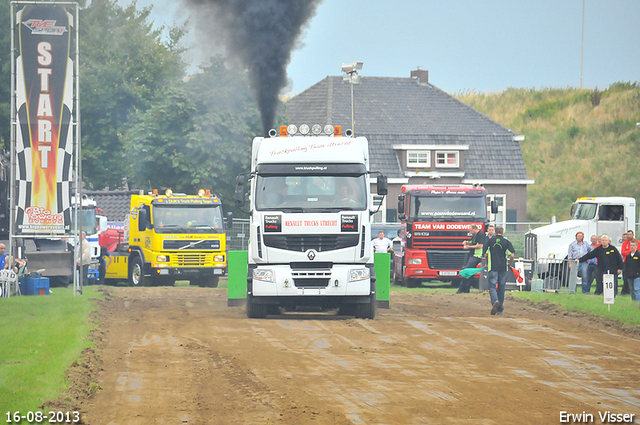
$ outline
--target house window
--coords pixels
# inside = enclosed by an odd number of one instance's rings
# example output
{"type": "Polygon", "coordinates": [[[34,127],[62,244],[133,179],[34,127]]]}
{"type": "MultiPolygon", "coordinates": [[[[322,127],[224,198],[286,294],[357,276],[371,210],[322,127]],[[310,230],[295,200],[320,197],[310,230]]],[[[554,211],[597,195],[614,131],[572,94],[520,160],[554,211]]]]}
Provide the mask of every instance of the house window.
{"type": "Polygon", "coordinates": [[[436,151],[436,167],[440,167],[459,168],[459,151],[436,151]]]}
{"type": "Polygon", "coordinates": [[[430,167],[430,152],[423,150],[417,150],[411,151],[410,149],[407,153],[407,167],[421,167],[425,168],[430,167]]]}

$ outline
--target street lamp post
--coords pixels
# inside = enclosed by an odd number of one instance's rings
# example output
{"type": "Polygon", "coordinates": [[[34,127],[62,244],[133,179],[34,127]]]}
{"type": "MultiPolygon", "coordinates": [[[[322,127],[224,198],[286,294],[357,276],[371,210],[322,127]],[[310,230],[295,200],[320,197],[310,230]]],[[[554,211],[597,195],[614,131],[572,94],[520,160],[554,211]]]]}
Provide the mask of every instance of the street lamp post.
{"type": "Polygon", "coordinates": [[[351,93],[351,128],[353,136],[355,136],[355,122],[354,99],[354,84],[359,84],[360,77],[358,71],[362,70],[363,62],[354,62],[347,64],[342,63],[342,72],[347,74],[343,76],[343,82],[351,85],[350,89],[351,93]]]}

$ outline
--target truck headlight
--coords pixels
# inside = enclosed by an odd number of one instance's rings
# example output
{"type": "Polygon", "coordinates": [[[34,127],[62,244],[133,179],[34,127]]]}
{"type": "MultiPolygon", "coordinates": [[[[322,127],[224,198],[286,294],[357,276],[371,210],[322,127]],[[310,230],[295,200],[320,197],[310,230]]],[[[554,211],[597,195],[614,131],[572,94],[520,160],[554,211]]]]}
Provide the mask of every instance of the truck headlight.
{"type": "Polygon", "coordinates": [[[160,263],[169,262],[169,256],[167,255],[157,255],[156,261],[160,263]]]}
{"type": "Polygon", "coordinates": [[[216,262],[223,262],[224,260],[224,255],[214,255],[213,257],[213,261],[216,262]]]}
{"type": "Polygon", "coordinates": [[[422,263],[422,259],[418,258],[412,258],[408,259],[408,264],[411,265],[421,265],[422,263]]]}
{"type": "Polygon", "coordinates": [[[370,275],[370,272],[368,268],[363,268],[365,269],[350,269],[349,272],[349,282],[359,281],[362,280],[369,279],[370,275]]]}
{"type": "Polygon", "coordinates": [[[265,282],[269,282],[273,283],[275,282],[274,278],[274,274],[273,270],[269,269],[254,269],[253,272],[253,279],[265,282]]]}

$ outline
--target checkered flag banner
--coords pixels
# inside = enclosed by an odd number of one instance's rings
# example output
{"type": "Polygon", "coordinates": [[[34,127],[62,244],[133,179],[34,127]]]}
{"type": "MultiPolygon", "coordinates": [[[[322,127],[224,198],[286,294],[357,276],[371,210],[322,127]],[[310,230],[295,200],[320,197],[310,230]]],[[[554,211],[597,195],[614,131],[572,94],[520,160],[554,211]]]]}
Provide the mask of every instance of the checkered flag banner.
{"type": "Polygon", "coordinates": [[[16,73],[16,115],[17,127],[15,140],[17,189],[16,194],[16,234],[69,234],[71,223],[71,188],[73,149],[73,119],[74,64],[71,54],[73,16],[62,6],[44,3],[29,3],[17,11],[14,30],[19,44],[15,61],[16,73]]]}

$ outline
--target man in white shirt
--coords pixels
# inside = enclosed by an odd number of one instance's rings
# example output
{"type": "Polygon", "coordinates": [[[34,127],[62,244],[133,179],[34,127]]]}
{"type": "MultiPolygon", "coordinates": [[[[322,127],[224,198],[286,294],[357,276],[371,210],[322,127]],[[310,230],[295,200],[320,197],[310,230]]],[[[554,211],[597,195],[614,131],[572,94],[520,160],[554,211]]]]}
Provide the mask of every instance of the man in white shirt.
{"type": "Polygon", "coordinates": [[[375,253],[386,253],[394,250],[392,248],[393,245],[390,239],[385,237],[384,231],[379,231],[379,237],[373,240],[372,245],[375,253]]]}

